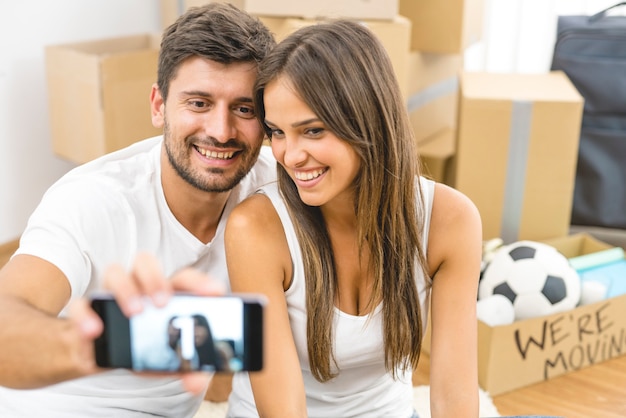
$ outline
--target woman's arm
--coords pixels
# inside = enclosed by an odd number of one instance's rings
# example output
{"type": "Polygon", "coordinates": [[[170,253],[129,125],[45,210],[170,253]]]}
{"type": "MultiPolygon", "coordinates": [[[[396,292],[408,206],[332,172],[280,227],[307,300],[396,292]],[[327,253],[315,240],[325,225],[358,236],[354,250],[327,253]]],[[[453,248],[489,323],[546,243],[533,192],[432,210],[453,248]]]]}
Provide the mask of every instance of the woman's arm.
{"type": "Polygon", "coordinates": [[[291,279],[291,259],[282,224],[269,199],[263,195],[254,195],[236,207],[229,217],[225,235],[226,254],[231,285],[233,292],[247,292],[264,294],[268,300],[265,312],[264,345],[264,363],[262,371],[249,374],[258,411],[260,416],[281,417],[306,417],[306,403],[304,386],[299,362],[291,331],[284,292],[291,279]]]}
{"type": "Polygon", "coordinates": [[[482,247],[482,228],[479,214],[474,204],[466,197],[457,191],[442,184],[437,184],[434,197],[428,248],[428,262],[433,281],[431,297],[432,327],[430,360],[431,410],[432,417],[478,417],[477,330],[476,305],[482,247]]]}

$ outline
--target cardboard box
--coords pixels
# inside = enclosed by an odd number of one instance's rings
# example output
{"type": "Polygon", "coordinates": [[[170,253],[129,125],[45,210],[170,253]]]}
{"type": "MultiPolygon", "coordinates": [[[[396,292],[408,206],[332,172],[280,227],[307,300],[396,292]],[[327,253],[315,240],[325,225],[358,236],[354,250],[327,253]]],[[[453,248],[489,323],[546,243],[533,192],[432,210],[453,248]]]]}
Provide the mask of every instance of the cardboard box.
{"type": "MultiPolygon", "coordinates": [[[[359,21],[364,25],[370,29],[379,39],[385,48],[391,60],[403,97],[408,97],[409,40],[411,25],[410,21],[406,18],[401,16],[397,16],[392,20],[388,21],[368,20],[359,21]]],[[[260,16],[260,20],[265,24],[274,35],[278,43],[293,32],[300,28],[323,22],[323,20],[315,19],[287,18],[260,16]]]]}
{"type": "MultiPolygon", "coordinates": [[[[612,245],[602,241],[585,232],[578,232],[567,236],[554,238],[542,241],[540,241],[553,246],[562,254],[567,258],[570,259],[584,255],[595,253],[609,249],[614,248],[612,245]]],[[[424,337],[423,348],[425,353],[430,353],[430,340],[431,328],[429,319],[424,337]]]]}
{"type": "Polygon", "coordinates": [[[456,131],[452,129],[446,128],[418,145],[418,154],[422,164],[422,174],[427,176],[438,182],[453,186],[452,181],[453,175],[453,160],[455,152],[456,140],[456,131]]]}
{"type": "Polygon", "coordinates": [[[367,20],[393,20],[398,15],[399,7],[398,0],[326,0],[304,1],[282,0],[245,0],[245,10],[253,14],[261,16],[288,17],[297,17],[311,19],[326,17],[335,18],[340,17],[367,20]]]}
{"type": "Polygon", "coordinates": [[[458,54],[436,54],[411,51],[408,57],[408,91],[407,108],[409,112],[410,120],[418,144],[424,141],[445,129],[454,129],[457,123],[459,92],[459,77],[463,67],[463,57],[458,54]]]}
{"type": "Polygon", "coordinates": [[[152,83],[156,83],[159,37],[147,34],[78,43],[48,46],[45,51],[52,144],[54,153],[66,159],[81,164],[104,154],[124,147],[139,140],[162,133],[152,126],[149,97],[152,83]]]}
{"type": "MultiPolygon", "coordinates": [[[[579,307],[566,312],[514,322],[513,324],[491,327],[478,320],[478,351],[479,385],[493,396],[535,383],[543,381],[598,363],[626,354],[626,294],[596,303],[579,307]]],[[[568,237],[543,241],[554,246],[568,258],[605,250],[612,247],[585,234],[577,234],[568,237]]]]}
{"type": "Polygon", "coordinates": [[[484,0],[400,0],[398,13],[409,18],[413,22],[411,49],[424,52],[447,53],[462,53],[467,47],[481,39],[482,35],[484,8],[484,0]]]}
{"type": "Polygon", "coordinates": [[[462,74],[456,161],[455,188],[467,195],[478,207],[483,223],[483,239],[502,238],[506,244],[523,239],[542,240],[567,235],[569,230],[583,103],[583,99],[564,73],[524,74],[466,73],[462,74]]]}
{"type": "MultiPolygon", "coordinates": [[[[478,370],[480,387],[494,396],[532,384],[547,380],[606,360],[626,354],[626,294],[593,304],[582,306],[566,312],[518,321],[511,324],[492,327],[478,320],[478,370]]],[[[541,241],[553,246],[568,258],[599,252],[613,247],[585,233],[578,233],[573,235],[541,241]]],[[[430,353],[431,329],[429,320],[422,346],[423,353],[430,353]]]]}
{"type": "Polygon", "coordinates": [[[171,24],[190,7],[201,6],[210,3],[231,3],[244,11],[246,0],[160,0],[161,19],[162,29],[166,28],[171,24]]]}

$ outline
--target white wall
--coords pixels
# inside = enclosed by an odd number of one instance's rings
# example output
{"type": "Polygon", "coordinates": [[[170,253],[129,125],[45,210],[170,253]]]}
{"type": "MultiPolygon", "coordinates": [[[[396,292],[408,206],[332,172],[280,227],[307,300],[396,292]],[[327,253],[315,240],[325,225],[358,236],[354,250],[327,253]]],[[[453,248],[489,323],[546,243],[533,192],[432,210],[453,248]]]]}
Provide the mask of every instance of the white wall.
{"type": "MultiPolygon", "coordinates": [[[[54,156],[51,149],[48,127],[48,115],[43,53],[43,47],[48,44],[71,42],[147,32],[158,32],[161,25],[157,0],[0,0],[0,244],[19,237],[29,216],[47,187],[73,166],[54,156]]],[[[561,14],[593,14],[617,2],[617,0],[485,0],[485,20],[483,40],[466,51],[466,69],[472,71],[509,72],[531,73],[549,71],[556,30],[557,16],[561,14]]]]}
{"type": "MultiPolygon", "coordinates": [[[[465,56],[465,68],[469,71],[481,71],[509,73],[538,73],[548,71],[550,67],[556,34],[557,19],[559,15],[592,15],[618,3],[618,0],[485,0],[485,15],[483,37],[480,42],[467,49],[465,56]]],[[[611,10],[609,14],[626,14],[626,6],[611,10]]]]}
{"type": "Polygon", "coordinates": [[[48,128],[48,104],[43,49],[45,45],[160,31],[159,1],[152,0],[0,0],[0,244],[19,238],[28,218],[46,189],[74,165],[53,155],[48,128]]]}

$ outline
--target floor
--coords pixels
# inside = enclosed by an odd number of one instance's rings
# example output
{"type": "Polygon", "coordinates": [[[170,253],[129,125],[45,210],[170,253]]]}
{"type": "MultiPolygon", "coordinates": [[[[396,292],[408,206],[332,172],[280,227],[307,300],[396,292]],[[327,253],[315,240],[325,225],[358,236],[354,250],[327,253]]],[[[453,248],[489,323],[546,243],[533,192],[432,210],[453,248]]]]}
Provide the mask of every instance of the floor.
{"type": "MultiPolygon", "coordinates": [[[[492,397],[494,404],[501,415],[548,415],[572,418],[621,418],[626,417],[626,355],[546,381],[492,397]]],[[[429,381],[428,377],[430,366],[428,355],[423,355],[413,381],[414,385],[426,385],[429,381]]]]}

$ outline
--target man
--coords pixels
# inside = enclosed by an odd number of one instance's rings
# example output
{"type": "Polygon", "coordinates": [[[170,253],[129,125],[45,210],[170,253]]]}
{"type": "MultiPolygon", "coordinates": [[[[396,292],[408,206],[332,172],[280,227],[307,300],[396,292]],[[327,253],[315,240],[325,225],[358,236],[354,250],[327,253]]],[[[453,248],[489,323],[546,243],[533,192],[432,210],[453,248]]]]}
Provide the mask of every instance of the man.
{"type": "MultiPolygon", "coordinates": [[[[152,298],[157,305],[164,305],[174,289],[192,289],[209,294],[226,288],[228,281],[223,244],[224,220],[239,201],[275,177],[275,163],[268,150],[260,151],[263,135],[252,106],[252,91],[257,72],[257,64],[275,44],[269,31],[256,19],[228,4],[212,3],[202,8],[192,8],[163,33],[157,81],[150,95],[153,125],[163,128],[163,136],[145,140],[72,170],[47,191],[23,234],[18,251],[0,272],[0,387],[0,416],[56,417],[81,416],[192,416],[201,403],[203,388],[180,376],[146,377],[124,370],[98,371],[93,356],[93,339],[101,332],[102,324],[86,311],[84,296],[102,287],[103,276],[138,282],[155,275],[174,276],[171,282],[152,298]],[[224,282],[220,287],[200,274],[174,274],[190,266],[224,282]],[[78,300],[74,309],[81,310],[80,321],[66,319],[69,303],[78,300]],[[161,268],[154,269],[155,257],[161,268]]],[[[123,301],[129,315],[141,309],[139,297],[131,295],[123,301]]],[[[124,284],[115,287],[118,295],[124,284]]]]}

